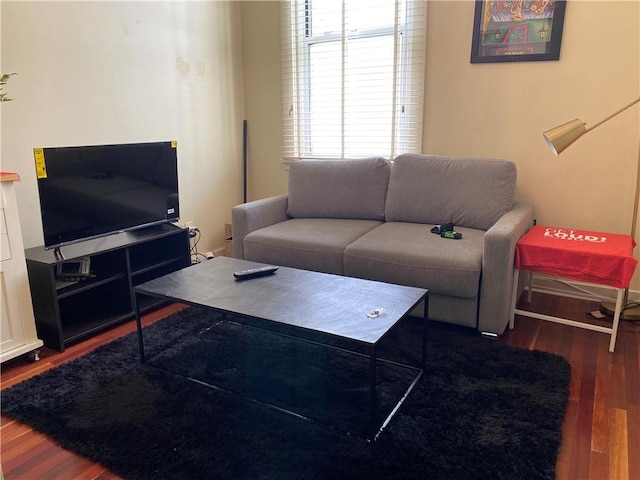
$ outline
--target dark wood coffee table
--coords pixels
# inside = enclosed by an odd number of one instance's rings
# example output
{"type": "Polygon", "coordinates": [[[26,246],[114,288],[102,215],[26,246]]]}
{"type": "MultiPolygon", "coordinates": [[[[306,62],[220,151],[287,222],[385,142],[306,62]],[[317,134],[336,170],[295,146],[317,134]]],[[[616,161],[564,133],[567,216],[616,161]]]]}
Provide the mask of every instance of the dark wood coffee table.
{"type": "Polygon", "coordinates": [[[332,347],[344,343],[354,352],[365,352],[370,358],[370,422],[375,422],[377,406],[376,393],[376,378],[377,348],[380,342],[402,318],[409,314],[420,302],[424,302],[424,315],[421,364],[417,366],[402,365],[415,370],[417,374],[407,391],[380,426],[370,425],[373,439],[384,429],[421,376],[426,363],[426,327],[428,316],[428,290],[342,276],[282,267],[273,275],[241,281],[234,280],[233,272],[263,265],[258,263],[224,257],[219,257],[169,274],[134,287],[136,298],[136,318],[141,362],[146,362],[138,296],[145,295],[167,299],[220,312],[236,314],[242,323],[291,336],[300,340],[311,341],[332,347]]]}

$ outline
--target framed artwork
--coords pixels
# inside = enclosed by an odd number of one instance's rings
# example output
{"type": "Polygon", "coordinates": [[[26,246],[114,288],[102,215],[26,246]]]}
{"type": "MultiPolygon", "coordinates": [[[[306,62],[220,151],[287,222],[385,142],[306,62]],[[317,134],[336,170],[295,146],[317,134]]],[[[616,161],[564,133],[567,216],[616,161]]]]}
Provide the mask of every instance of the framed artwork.
{"type": "Polygon", "coordinates": [[[521,62],[555,60],[559,59],[564,18],[567,0],[476,0],[472,42],[471,63],[521,62]]]}

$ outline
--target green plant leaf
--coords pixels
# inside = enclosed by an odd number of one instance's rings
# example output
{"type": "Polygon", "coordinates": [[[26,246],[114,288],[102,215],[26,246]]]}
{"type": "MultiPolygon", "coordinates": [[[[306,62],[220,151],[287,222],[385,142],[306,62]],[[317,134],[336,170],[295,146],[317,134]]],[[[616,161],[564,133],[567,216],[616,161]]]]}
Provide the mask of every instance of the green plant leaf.
{"type": "MultiPolygon", "coordinates": [[[[6,84],[11,76],[13,76],[17,74],[14,72],[15,73],[3,74],[0,77],[0,91],[3,90],[1,86],[6,84]]],[[[11,98],[7,97],[7,94],[3,93],[0,92],[0,102],[4,102],[13,100],[11,98]]]]}

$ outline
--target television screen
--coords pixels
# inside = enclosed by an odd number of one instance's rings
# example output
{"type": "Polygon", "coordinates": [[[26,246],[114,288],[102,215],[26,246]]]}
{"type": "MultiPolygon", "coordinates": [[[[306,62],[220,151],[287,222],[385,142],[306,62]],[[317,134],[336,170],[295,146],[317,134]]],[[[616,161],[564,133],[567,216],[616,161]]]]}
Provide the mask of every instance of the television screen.
{"type": "Polygon", "coordinates": [[[179,220],[177,157],[176,142],[161,142],[111,145],[55,147],[34,149],[45,249],[53,248],[83,240],[157,224],[179,220]]]}

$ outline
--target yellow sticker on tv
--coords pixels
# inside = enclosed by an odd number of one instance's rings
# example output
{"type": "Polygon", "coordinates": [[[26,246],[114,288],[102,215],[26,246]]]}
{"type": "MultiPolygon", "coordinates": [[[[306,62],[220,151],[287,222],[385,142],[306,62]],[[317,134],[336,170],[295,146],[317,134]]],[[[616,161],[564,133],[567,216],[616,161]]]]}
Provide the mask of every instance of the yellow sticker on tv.
{"type": "Polygon", "coordinates": [[[45,161],[44,150],[43,148],[33,148],[36,171],[37,179],[47,178],[46,163],[45,161]]]}

